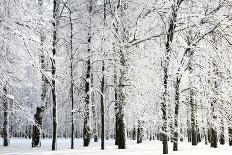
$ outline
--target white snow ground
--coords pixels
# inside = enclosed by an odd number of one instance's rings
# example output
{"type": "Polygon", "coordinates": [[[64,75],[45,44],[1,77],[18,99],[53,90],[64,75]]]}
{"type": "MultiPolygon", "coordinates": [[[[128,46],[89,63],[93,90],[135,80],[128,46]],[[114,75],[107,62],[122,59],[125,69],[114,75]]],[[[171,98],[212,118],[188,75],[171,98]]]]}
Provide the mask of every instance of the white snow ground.
{"type": "MultiPolygon", "coordinates": [[[[82,145],[82,140],[75,140],[75,149],[71,150],[70,147],[70,139],[58,139],[58,151],[51,151],[51,139],[46,139],[42,140],[42,148],[31,148],[31,140],[25,139],[19,139],[15,138],[11,140],[10,146],[6,147],[0,146],[0,155],[162,155],[162,143],[158,141],[146,141],[142,144],[138,144],[134,141],[127,141],[128,145],[126,150],[118,150],[114,144],[113,140],[106,141],[106,146],[105,150],[100,150],[100,142],[97,143],[91,142],[90,146],[84,148],[82,145]]],[[[228,144],[223,146],[219,146],[219,148],[210,148],[209,145],[205,146],[203,142],[196,146],[192,146],[188,143],[184,142],[179,144],[179,151],[175,152],[172,151],[172,145],[173,144],[169,143],[169,154],[174,155],[208,155],[206,154],[215,155],[229,155],[232,151],[232,147],[229,147],[228,144]]]]}

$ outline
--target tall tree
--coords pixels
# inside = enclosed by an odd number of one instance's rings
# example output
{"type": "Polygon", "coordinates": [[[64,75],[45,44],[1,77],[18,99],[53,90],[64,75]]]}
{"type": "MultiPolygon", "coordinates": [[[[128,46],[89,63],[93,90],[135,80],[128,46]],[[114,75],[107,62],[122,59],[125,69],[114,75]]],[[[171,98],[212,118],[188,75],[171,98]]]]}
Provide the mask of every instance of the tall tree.
{"type": "Polygon", "coordinates": [[[52,93],[53,117],[52,116],[53,123],[52,146],[52,150],[57,150],[57,127],[58,123],[57,110],[57,104],[56,79],[56,57],[58,46],[57,47],[58,41],[58,33],[59,15],[59,10],[60,4],[59,0],[53,0],[53,33],[52,50],[51,66],[52,74],[52,93]]]}
{"type": "Polygon", "coordinates": [[[89,117],[90,111],[89,107],[90,101],[90,84],[91,78],[90,80],[91,68],[91,58],[90,60],[91,53],[92,35],[92,25],[91,27],[92,21],[93,6],[93,2],[92,0],[88,0],[88,24],[87,29],[88,33],[87,40],[87,53],[88,57],[87,64],[85,87],[85,91],[86,95],[85,100],[84,120],[83,136],[84,146],[88,146],[90,141],[90,122],[89,117]]]}
{"type": "Polygon", "coordinates": [[[105,118],[104,113],[105,115],[104,108],[105,108],[104,103],[104,94],[105,90],[104,92],[105,86],[105,77],[104,73],[105,69],[105,63],[103,59],[102,70],[102,72],[103,76],[102,74],[101,87],[101,94],[102,92],[101,97],[101,149],[104,150],[105,146],[105,137],[104,139],[105,135],[105,130],[104,125],[105,127],[104,123],[105,124],[104,122],[105,118]]]}
{"type": "Polygon", "coordinates": [[[179,120],[179,110],[180,98],[180,94],[179,90],[181,78],[180,75],[181,77],[180,73],[177,73],[176,77],[175,86],[175,109],[174,124],[174,132],[173,147],[173,151],[177,151],[178,149],[178,133],[179,131],[178,132],[179,123],[178,118],[179,120]]]}
{"type": "Polygon", "coordinates": [[[162,63],[163,75],[163,84],[164,88],[163,92],[161,105],[162,117],[163,124],[162,125],[162,132],[163,150],[163,154],[168,154],[168,146],[167,127],[167,113],[168,95],[168,79],[169,75],[168,70],[170,62],[171,46],[174,36],[174,32],[176,28],[177,17],[177,13],[181,4],[184,1],[182,0],[176,0],[178,1],[174,1],[174,3],[172,7],[172,12],[168,22],[168,28],[166,38],[165,49],[165,56],[162,63]]]}
{"type": "MultiPolygon", "coordinates": [[[[39,33],[40,37],[40,61],[42,76],[42,81],[41,88],[42,86],[41,97],[41,101],[42,101],[41,105],[37,107],[36,112],[36,113],[34,116],[35,121],[35,125],[33,125],[32,138],[32,147],[40,147],[41,145],[42,128],[43,120],[43,115],[45,108],[47,104],[47,90],[48,80],[44,74],[45,73],[47,68],[46,63],[46,58],[44,52],[43,45],[44,47],[44,41],[45,35],[42,29],[41,28],[39,33]]],[[[38,3],[39,10],[39,14],[42,14],[43,0],[39,0],[38,3]]],[[[42,23],[42,16],[40,20],[42,23]]]]}

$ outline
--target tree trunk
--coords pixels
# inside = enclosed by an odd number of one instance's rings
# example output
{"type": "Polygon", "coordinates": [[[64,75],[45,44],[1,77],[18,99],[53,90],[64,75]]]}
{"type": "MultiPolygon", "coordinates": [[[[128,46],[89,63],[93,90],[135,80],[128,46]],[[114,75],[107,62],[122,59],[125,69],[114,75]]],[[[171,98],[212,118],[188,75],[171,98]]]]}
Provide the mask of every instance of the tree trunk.
{"type": "Polygon", "coordinates": [[[2,134],[3,132],[3,146],[8,146],[10,141],[8,140],[10,140],[9,129],[9,105],[7,95],[7,89],[6,84],[3,88],[4,95],[3,98],[3,107],[4,111],[3,113],[4,117],[3,128],[2,134]]]}
{"type": "Polygon", "coordinates": [[[69,13],[70,29],[70,50],[71,54],[70,65],[70,79],[71,77],[70,90],[71,106],[71,149],[74,149],[74,129],[75,131],[74,126],[74,110],[73,112],[74,108],[74,72],[73,74],[74,70],[74,66],[73,65],[74,61],[73,44],[73,29],[72,14],[71,9],[69,13]]]}
{"type": "Polygon", "coordinates": [[[136,128],[134,126],[132,136],[132,140],[136,140],[136,128]]]}
{"type": "Polygon", "coordinates": [[[217,148],[217,133],[216,129],[211,128],[211,147],[216,148],[217,148]]]}
{"type": "Polygon", "coordinates": [[[138,120],[138,124],[137,133],[137,142],[138,144],[142,143],[143,137],[143,124],[141,120],[138,120]]]}
{"type": "Polygon", "coordinates": [[[224,132],[225,128],[224,130],[224,124],[222,119],[221,121],[221,126],[220,130],[221,128],[220,139],[220,144],[223,145],[225,144],[225,136],[224,132]]]}
{"type": "Polygon", "coordinates": [[[105,144],[104,140],[104,136],[105,132],[104,123],[105,118],[104,117],[104,86],[105,78],[104,74],[105,66],[104,60],[103,59],[102,70],[102,74],[103,74],[101,82],[101,94],[102,92],[101,97],[101,150],[104,150],[105,145],[104,142],[105,144]]]}
{"type": "Polygon", "coordinates": [[[88,146],[90,141],[90,134],[89,119],[89,110],[90,96],[89,92],[90,86],[90,76],[91,64],[90,59],[88,59],[87,64],[87,71],[86,76],[85,91],[86,95],[85,100],[85,104],[84,119],[83,137],[84,146],[88,146]]]}
{"type": "Polygon", "coordinates": [[[57,30],[58,32],[59,14],[59,0],[53,0],[53,44],[52,55],[53,53],[52,62],[52,67],[51,65],[52,73],[52,101],[53,109],[53,129],[52,146],[52,150],[57,150],[57,126],[58,122],[57,117],[57,107],[56,90],[56,62],[55,58],[57,50],[58,34],[57,30]]]}
{"type": "MultiPolygon", "coordinates": [[[[211,133],[211,137],[210,135],[211,139],[211,147],[216,148],[217,148],[217,131],[214,125],[214,122],[212,122],[211,133]]],[[[212,114],[213,120],[216,120],[217,116],[216,118],[215,112],[214,105],[216,102],[217,101],[213,99],[213,101],[211,101],[212,114]]]]}
{"type": "Polygon", "coordinates": [[[187,119],[187,132],[188,142],[190,143],[192,141],[191,132],[191,125],[189,120],[189,116],[187,119]]]}
{"type": "Polygon", "coordinates": [[[179,7],[183,1],[181,0],[179,1],[177,1],[176,4],[173,5],[173,11],[171,15],[168,28],[168,32],[166,38],[165,48],[166,48],[164,61],[162,61],[163,74],[163,84],[164,90],[162,96],[161,108],[162,114],[162,136],[163,150],[163,154],[168,154],[168,145],[167,126],[167,112],[168,94],[168,76],[169,78],[168,71],[170,61],[171,45],[173,40],[174,34],[176,27],[177,14],[179,7]]]}
{"type": "Polygon", "coordinates": [[[178,76],[180,75],[177,74],[175,85],[175,109],[174,124],[174,132],[173,147],[173,151],[178,151],[178,127],[179,123],[178,125],[179,109],[179,101],[180,95],[179,91],[180,81],[181,80],[178,76]]]}
{"type": "Polygon", "coordinates": [[[117,115],[118,117],[116,121],[117,121],[117,144],[119,149],[125,149],[126,147],[126,137],[125,128],[124,115],[125,97],[124,91],[125,75],[125,62],[124,55],[121,55],[121,59],[122,69],[120,69],[119,87],[119,93],[117,107],[117,111],[118,111],[117,115]]]}
{"type": "MultiPolygon", "coordinates": [[[[98,142],[98,136],[97,129],[97,125],[96,112],[96,108],[95,110],[96,106],[96,105],[92,107],[93,119],[94,127],[93,128],[94,142],[98,142]]],[[[91,97],[94,98],[94,95],[91,97]]]]}
{"type": "Polygon", "coordinates": [[[194,100],[193,97],[193,93],[194,95],[192,88],[190,90],[190,98],[191,114],[191,139],[192,145],[197,145],[197,137],[196,124],[195,113],[196,115],[195,106],[194,100]]]}
{"type": "Polygon", "coordinates": [[[41,139],[42,133],[41,135],[42,131],[41,133],[42,129],[42,123],[43,115],[45,107],[43,106],[41,107],[37,107],[37,110],[35,116],[34,114],[35,125],[33,125],[32,141],[32,147],[40,147],[41,145],[41,139]]]}
{"type": "Polygon", "coordinates": [[[230,127],[229,126],[228,130],[229,144],[229,146],[232,146],[232,128],[230,127]]]}
{"type": "MultiPolygon", "coordinates": [[[[42,90],[41,97],[42,103],[41,105],[43,106],[38,106],[37,109],[35,116],[34,114],[35,125],[33,125],[32,138],[32,147],[41,147],[42,128],[43,120],[43,116],[45,108],[47,104],[47,86],[48,82],[47,78],[43,75],[42,76],[42,90]]],[[[42,28],[40,31],[40,51],[41,57],[40,55],[41,70],[45,72],[46,66],[44,51],[43,47],[44,41],[44,34],[42,28]]],[[[39,0],[38,2],[40,13],[41,15],[42,13],[43,0],[39,0]]]]}
{"type": "Polygon", "coordinates": [[[118,145],[118,91],[117,87],[118,89],[117,78],[116,68],[115,66],[114,73],[114,81],[115,87],[114,91],[115,103],[115,145],[118,145]]]}
{"type": "Polygon", "coordinates": [[[90,124],[89,119],[90,111],[89,107],[90,101],[90,93],[89,95],[90,87],[90,83],[91,63],[90,56],[91,52],[92,36],[92,25],[91,27],[92,22],[92,18],[93,4],[92,0],[88,0],[88,5],[89,21],[88,30],[87,47],[87,53],[89,57],[88,56],[87,65],[86,77],[85,90],[86,95],[85,100],[85,105],[84,120],[83,137],[84,147],[89,146],[90,138],[90,124]]]}

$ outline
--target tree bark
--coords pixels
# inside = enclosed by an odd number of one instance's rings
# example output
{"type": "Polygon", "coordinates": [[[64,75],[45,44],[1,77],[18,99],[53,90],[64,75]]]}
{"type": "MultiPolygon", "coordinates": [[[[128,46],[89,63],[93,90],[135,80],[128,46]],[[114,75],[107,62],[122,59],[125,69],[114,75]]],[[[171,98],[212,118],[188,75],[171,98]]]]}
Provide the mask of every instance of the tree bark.
{"type": "Polygon", "coordinates": [[[138,144],[142,143],[143,137],[143,124],[141,120],[138,120],[138,124],[137,133],[137,142],[138,144]]]}
{"type": "Polygon", "coordinates": [[[125,66],[125,60],[123,52],[121,50],[120,54],[121,52],[120,60],[122,67],[120,70],[119,87],[118,101],[117,105],[117,109],[118,113],[117,114],[118,117],[116,121],[117,121],[117,144],[119,149],[125,149],[126,147],[126,136],[124,115],[125,97],[124,90],[125,85],[124,84],[126,80],[125,73],[126,75],[125,66]]]}
{"type": "Polygon", "coordinates": [[[232,128],[230,127],[229,126],[228,130],[229,144],[229,146],[232,146],[232,128]]]}
{"type": "Polygon", "coordinates": [[[37,110],[35,115],[34,116],[35,121],[35,125],[33,125],[32,141],[32,147],[40,147],[41,145],[41,139],[42,133],[41,135],[42,131],[41,133],[42,127],[42,123],[43,115],[45,107],[43,106],[41,107],[37,107],[37,110]]]}
{"type": "Polygon", "coordinates": [[[74,61],[73,44],[73,27],[72,16],[72,12],[69,8],[69,14],[70,30],[70,51],[71,55],[70,62],[70,79],[71,77],[70,90],[71,106],[71,149],[74,149],[74,129],[75,131],[74,126],[74,110],[73,112],[74,108],[74,64],[73,66],[74,61]]]}
{"type": "Polygon", "coordinates": [[[102,92],[101,97],[101,150],[104,150],[105,145],[104,136],[105,132],[104,123],[105,118],[104,117],[104,89],[105,85],[104,87],[105,79],[104,71],[105,69],[105,64],[103,59],[102,70],[102,72],[103,76],[102,74],[101,87],[101,94],[102,92]]]}
{"type": "Polygon", "coordinates": [[[53,44],[52,55],[53,53],[52,62],[52,67],[51,65],[52,73],[52,93],[53,117],[53,129],[52,146],[52,150],[57,150],[57,126],[58,122],[57,117],[57,110],[56,87],[56,62],[55,58],[57,50],[58,34],[57,30],[58,32],[59,14],[59,0],[53,0],[53,44]]]}
{"type": "Polygon", "coordinates": [[[85,104],[84,119],[83,137],[84,146],[88,146],[90,141],[90,134],[89,119],[89,110],[90,96],[89,92],[90,86],[90,74],[91,66],[90,57],[87,62],[87,71],[86,76],[85,91],[86,95],[85,100],[85,104]]]}
{"type": "Polygon", "coordinates": [[[221,126],[220,130],[221,128],[220,139],[220,144],[223,145],[225,144],[225,136],[224,132],[225,128],[224,130],[224,123],[222,119],[221,121],[221,126]]]}
{"type": "MultiPolygon", "coordinates": [[[[217,131],[213,124],[215,122],[212,122],[211,133],[211,137],[210,135],[211,139],[211,147],[216,148],[217,148],[217,131]]],[[[211,101],[212,114],[213,120],[216,120],[217,116],[216,118],[215,112],[214,105],[216,102],[216,101],[214,98],[213,101],[211,101]]]]}
{"type": "Polygon", "coordinates": [[[168,145],[167,126],[167,110],[168,92],[168,76],[169,78],[168,71],[170,61],[171,45],[174,36],[174,32],[176,28],[177,14],[179,7],[183,1],[184,0],[177,0],[173,6],[172,15],[171,15],[168,27],[168,32],[166,38],[165,49],[166,47],[165,56],[165,57],[162,63],[163,73],[163,84],[164,90],[162,96],[161,108],[162,114],[162,136],[163,150],[163,154],[168,154],[168,145]]]}
{"type": "Polygon", "coordinates": [[[197,138],[196,123],[196,119],[195,117],[196,111],[194,100],[193,98],[194,94],[192,88],[190,90],[190,98],[191,114],[191,139],[192,145],[197,145],[197,138]]]}
{"type": "Polygon", "coordinates": [[[4,110],[3,114],[4,118],[3,125],[3,132],[2,130],[3,136],[3,146],[8,146],[10,141],[8,140],[10,140],[9,129],[9,105],[7,97],[7,89],[6,84],[3,88],[4,95],[3,98],[3,106],[4,110]]]}
{"type": "Polygon", "coordinates": [[[117,77],[116,68],[115,66],[114,73],[114,83],[115,87],[114,90],[115,104],[115,145],[118,145],[118,90],[117,77]]]}
{"type": "Polygon", "coordinates": [[[179,124],[178,125],[179,121],[178,123],[179,111],[179,101],[180,95],[179,91],[180,81],[181,80],[179,76],[180,75],[177,75],[175,85],[175,109],[174,124],[174,132],[173,147],[173,151],[178,151],[178,126],[179,124]]]}
{"type": "MultiPolygon", "coordinates": [[[[42,102],[41,106],[38,106],[36,110],[37,110],[35,115],[34,116],[35,121],[35,125],[33,125],[32,138],[32,147],[41,147],[42,128],[43,120],[43,116],[47,103],[47,89],[48,81],[46,77],[42,74],[42,89],[41,98],[42,102]]],[[[41,57],[40,55],[41,70],[44,71],[45,71],[46,67],[46,63],[45,58],[43,46],[44,42],[44,34],[42,28],[40,31],[40,51],[41,57]]],[[[39,0],[38,2],[39,8],[39,13],[42,14],[43,0],[39,0]]]]}

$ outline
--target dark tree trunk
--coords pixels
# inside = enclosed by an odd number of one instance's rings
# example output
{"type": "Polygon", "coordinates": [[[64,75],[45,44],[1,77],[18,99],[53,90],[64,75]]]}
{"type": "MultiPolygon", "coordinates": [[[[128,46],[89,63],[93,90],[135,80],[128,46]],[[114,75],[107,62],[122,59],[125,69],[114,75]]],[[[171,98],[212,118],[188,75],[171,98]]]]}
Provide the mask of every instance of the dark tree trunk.
{"type": "Polygon", "coordinates": [[[193,91],[191,87],[190,92],[190,98],[191,114],[191,139],[192,145],[197,145],[197,137],[196,124],[195,113],[196,115],[195,105],[193,97],[193,91]]]}
{"type": "Polygon", "coordinates": [[[89,92],[90,86],[90,76],[91,64],[90,59],[88,59],[87,64],[87,70],[86,77],[85,90],[86,96],[85,101],[85,105],[84,120],[83,136],[84,147],[85,146],[89,146],[90,138],[90,134],[89,119],[89,108],[90,96],[89,92]]]}
{"type": "Polygon", "coordinates": [[[89,107],[90,101],[90,93],[89,95],[90,87],[90,83],[91,63],[90,56],[91,52],[92,36],[92,26],[91,28],[92,18],[93,4],[92,0],[88,0],[88,6],[89,20],[88,31],[87,48],[87,53],[89,57],[87,61],[86,81],[85,84],[85,94],[86,92],[85,103],[84,119],[83,136],[83,140],[84,144],[82,145],[86,146],[84,147],[89,146],[90,138],[90,128],[89,119],[90,111],[89,107]]]}
{"type": "MultiPolygon", "coordinates": [[[[210,139],[211,141],[211,147],[216,148],[217,148],[217,131],[214,124],[216,122],[212,122],[211,133],[210,139]]],[[[212,114],[213,120],[216,120],[217,118],[216,113],[215,115],[215,110],[214,106],[216,102],[216,101],[214,98],[211,102],[212,114]]]]}
{"type": "Polygon", "coordinates": [[[136,128],[134,126],[132,136],[132,140],[136,140],[136,128]]]}
{"type": "Polygon", "coordinates": [[[70,63],[70,76],[71,80],[70,89],[71,107],[71,149],[74,149],[74,129],[75,131],[74,126],[74,110],[73,112],[74,108],[74,72],[73,74],[74,70],[73,61],[74,61],[73,44],[73,29],[72,14],[71,9],[69,13],[70,29],[70,50],[71,54],[70,63]]]}
{"type": "Polygon", "coordinates": [[[175,85],[175,109],[174,124],[174,136],[173,143],[174,141],[173,146],[173,151],[178,151],[178,127],[179,123],[178,125],[179,110],[179,99],[180,95],[179,91],[180,81],[181,80],[178,76],[180,75],[177,74],[175,85]]]}
{"type": "Polygon", "coordinates": [[[105,145],[104,142],[105,144],[104,140],[104,136],[105,132],[104,123],[105,118],[104,117],[104,90],[105,76],[104,77],[105,65],[104,61],[103,59],[102,70],[102,74],[103,74],[101,82],[101,94],[102,92],[101,97],[101,150],[104,150],[105,145]]]}
{"type": "Polygon", "coordinates": [[[217,133],[216,129],[211,128],[211,147],[216,148],[217,148],[217,133]]]}
{"type": "Polygon", "coordinates": [[[187,124],[187,132],[188,142],[190,143],[192,141],[191,136],[191,127],[190,122],[188,117],[187,124]]]}
{"type": "Polygon", "coordinates": [[[137,133],[137,142],[138,144],[142,143],[143,137],[143,124],[141,120],[138,120],[138,124],[137,133]]]}
{"type": "Polygon", "coordinates": [[[229,142],[229,146],[232,146],[232,128],[230,126],[228,129],[229,142]]]}
{"type": "Polygon", "coordinates": [[[124,119],[124,112],[123,108],[125,108],[119,104],[118,108],[119,114],[118,121],[117,125],[118,125],[117,142],[118,148],[121,149],[125,149],[126,147],[126,142],[125,144],[126,140],[125,128],[124,119]]]}
{"type": "Polygon", "coordinates": [[[201,136],[199,128],[197,128],[197,143],[200,143],[201,141],[201,136]]]}
{"type": "MultiPolygon", "coordinates": [[[[94,142],[98,142],[98,137],[97,128],[97,124],[96,113],[96,109],[95,108],[97,107],[93,106],[92,108],[93,116],[93,121],[94,125],[93,132],[94,138],[94,142]]],[[[93,97],[94,99],[94,96],[93,97]]]]}
{"type": "Polygon", "coordinates": [[[57,30],[58,32],[59,15],[59,0],[53,0],[53,47],[52,51],[53,55],[52,60],[52,67],[51,65],[52,73],[52,90],[53,112],[53,129],[52,146],[52,150],[57,150],[57,126],[58,122],[57,117],[57,107],[56,90],[56,63],[55,58],[57,50],[58,35],[57,30]]]}
{"type": "Polygon", "coordinates": [[[208,136],[208,142],[211,143],[211,129],[208,128],[207,131],[207,136],[208,134],[207,138],[208,136]]]}
{"type": "Polygon", "coordinates": [[[126,147],[126,138],[124,116],[125,97],[125,95],[124,90],[126,78],[125,76],[126,72],[126,61],[123,53],[121,50],[120,55],[121,53],[120,60],[122,67],[120,70],[119,87],[119,91],[117,107],[117,115],[118,117],[116,121],[117,121],[117,144],[119,149],[125,149],[126,147]]]}
{"type": "Polygon", "coordinates": [[[208,145],[208,141],[207,130],[205,128],[203,129],[205,141],[205,145],[208,145]]]}
{"type": "Polygon", "coordinates": [[[40,147],[41,145],[42,127],[42,123],[43,115],[45,107],[43,106],[41,107],[37,107],[37,110],[35,116],[34,114],[35,125],[33,125],[32,140],[32,147],[40,147]]]}
{"type": "Polygon", "coordinates": [[[224,132],[225,128],[224,130],[224,123],[222,119],[221,121],[221,126],[220,130],[221,128],[220,139],[220,144],[223,145],[225,144],[225,136],[224,132]]]}
{"type": "Polygon", "coordinates": [[[181,0],[176,2],[173,7],[173,11],[171,15],[168,28],[168,32],[166,38],[165,48],[166,48],[164,61],[162,62],[162,66],[164,75],[163,76],[163,81],[164,91],[162,95],[161,109],[162,113],[162,136],[163,150],[163,154],[168,154],[168,145],[167,126],[167,110],[168,92],[168,80],[169,74],[168,76],[168,71],[170,60],[171,46],[174,36],[174,32],[176,28],[177,13],[179,8],[179,7],[183,1],[184,0],[181,0]]]}
{"type": "Polygon", "coordinates": [[[115,87],[114,90],[115,104],[115,145],[118,145],[118,89],[117,78],[116,67],[114,70],[114,83],[115,87]]]}
{"type": "Polygon", "coordinates": [[[3,98],[3,110],[4,110],[3,114],[4,118],[3,125],[3,132],[2,130],[3,138],[3,146],[8,146],[9,144],[10,137],[9,132],[9,105],[7,97],[7,88],[5,85],[3,88],[4,95],[3,98]]]}

